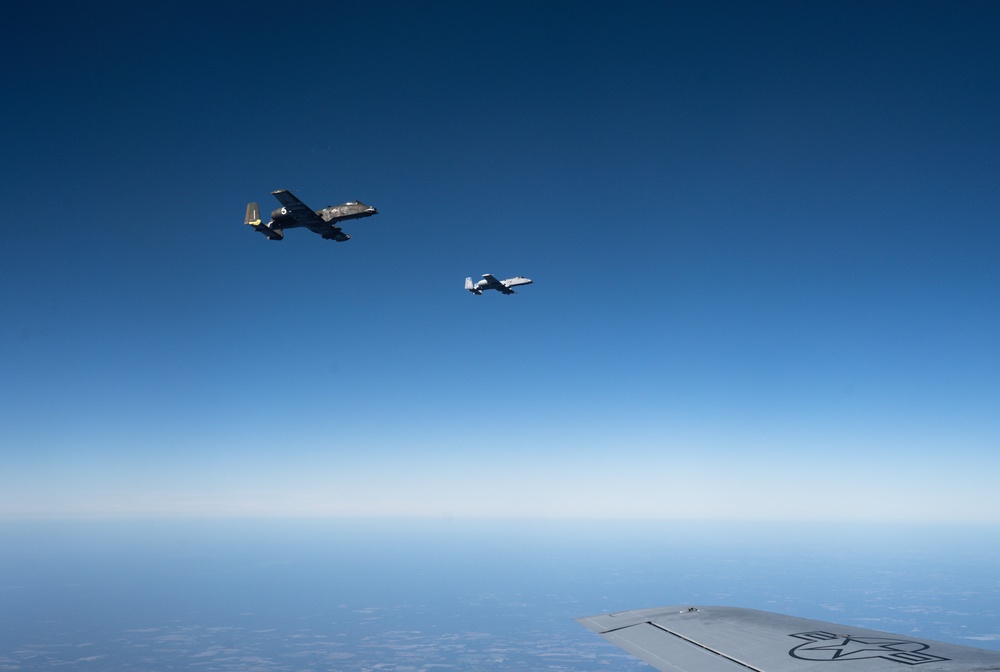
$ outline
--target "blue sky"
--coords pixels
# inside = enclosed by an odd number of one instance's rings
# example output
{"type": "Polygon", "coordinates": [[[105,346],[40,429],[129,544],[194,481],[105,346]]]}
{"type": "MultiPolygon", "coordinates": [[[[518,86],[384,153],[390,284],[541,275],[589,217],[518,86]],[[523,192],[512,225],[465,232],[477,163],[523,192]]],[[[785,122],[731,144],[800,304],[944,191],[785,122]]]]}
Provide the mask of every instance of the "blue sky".
{"type": "Polygon", "coordinates": [[[0,340],[0,516],[431,516],[999,521],[1000,311],[996,309],[1000,158],[1000,11],[991,3],[453,3],[246,4],[240,11],[181,3],[156,8],[121,4],[9,9],[3,110],[5,224],[0,340]],[[345,226],[354,239],[338,245],[301,230],[272,243],[241,225],[248,200],[270,211],[276,188],[289,188],[314,209],[356,198],[379,207],[380,215],[345,226]],[[513,297],[462,292],[463,279],[487,272],[536,280],[513,297]]]}

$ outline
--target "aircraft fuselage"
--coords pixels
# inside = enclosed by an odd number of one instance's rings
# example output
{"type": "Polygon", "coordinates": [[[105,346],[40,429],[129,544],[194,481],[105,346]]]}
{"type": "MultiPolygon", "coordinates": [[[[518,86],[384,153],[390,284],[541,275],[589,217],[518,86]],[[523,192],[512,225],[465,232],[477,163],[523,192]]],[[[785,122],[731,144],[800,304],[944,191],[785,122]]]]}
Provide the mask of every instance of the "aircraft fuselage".
{"type": "MultiPolygon", "coordinates": [[[[352,201],[336,206],[328,206],[314,213],[324,221],[329,222],[336,222],[367,217],[378,213],[376,208],[357,201],[352,201]]],[[[290,210],[285,207],[281,207],[271,212],[271,219],[278,228],[289,228],[295,220],[290,210]]]]}

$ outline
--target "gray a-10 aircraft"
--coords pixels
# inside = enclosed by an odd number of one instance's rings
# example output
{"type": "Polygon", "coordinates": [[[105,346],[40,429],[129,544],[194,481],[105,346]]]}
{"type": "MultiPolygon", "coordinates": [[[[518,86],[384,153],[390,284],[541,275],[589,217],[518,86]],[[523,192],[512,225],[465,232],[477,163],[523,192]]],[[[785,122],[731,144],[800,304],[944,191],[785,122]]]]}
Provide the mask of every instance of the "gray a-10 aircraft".
{"type": "Polygon", "coordinates": [[[518,276],[501,281],[490,274],[483,274],[483,280],[473,283],[471,277],[467,277],[465,281],[465,289],[476,295],[482,295],[483,291],[487,289],[491,289],[499,291],[504,294],[515,294],[511,287],[522,285],[532,284],[532,280],[522,276],[518,276]]]}
{"type": "Polygon", "coordinates": [[[814,620],[743,608],[714,606],[697,607],[681,606],[620,612],[576,619],[586,627],[662,672],[902,672],[918,669],[922,672],[980,672],[1000,669],[1000,652],[814,620]]]}
{"type": "Polygon", "coordinates": [[[377,209],[357,201],[352,201],[336,206],[330,206],[318,211],[313,211],[287,190],[279,190],[271,192],[283,206],[271,212],[271,221],[264,225],[261,220],[258,203],[248,203],[245,222],[270,240],[283,240],[285,228],[305,227],[327,239],[343,242],[350,239],[350,235],[344,233],[337,223],[342,221],[367,217],[378,213],[377,209]]]}

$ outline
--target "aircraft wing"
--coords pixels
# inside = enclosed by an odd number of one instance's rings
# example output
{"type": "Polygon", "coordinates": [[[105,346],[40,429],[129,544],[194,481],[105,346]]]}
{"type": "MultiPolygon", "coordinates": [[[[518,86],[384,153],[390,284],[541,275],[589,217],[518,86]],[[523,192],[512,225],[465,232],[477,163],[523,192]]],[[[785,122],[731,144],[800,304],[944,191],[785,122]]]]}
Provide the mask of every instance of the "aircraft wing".
{"type": "Polygon", "coordinates": [[[698,607],[679,606],[620,612],[577,619],[581,624],[663,672],[968,672],[1000,669],[1000,652],[975,648],[750,609],[712,606],[698,607]]]}
{"type": "Polygon", "coordinates": [[[309,227],[326,225],[322,218],[290,192],[286,190],[277,190],[272,193],[293,218],[299,226],[309,227]]]}
{"type": "Polygon", "coordinates": [[[491,274],[485,274],[481,277],[489,284],[490,288],[497,290],[505,294],[514,294],[513,290],[509,289],[506,285],[491,274]]]}
{"type": "Polygon", "coordinates": [[[343,232],[341,228],[324,220],[289,191],[285,190],[277,190],[272,193],[293,218],[297,225],[305,227],[327,239],[331,239],[341,242],[351,237],[343,232]]]}

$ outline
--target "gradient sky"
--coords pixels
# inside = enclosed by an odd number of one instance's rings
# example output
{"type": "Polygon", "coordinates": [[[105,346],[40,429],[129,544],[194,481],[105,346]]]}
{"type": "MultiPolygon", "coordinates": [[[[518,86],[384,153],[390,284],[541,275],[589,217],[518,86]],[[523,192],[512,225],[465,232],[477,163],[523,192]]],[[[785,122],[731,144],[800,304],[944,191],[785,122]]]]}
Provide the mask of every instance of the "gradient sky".
{"type": "Polygon", "coordinates": [[[231,515],[432,516],[1000,521],[1000,261],[1000,6],[991,2],[786,2],[243,3],[239,9],[191,3],[7,7],[2,118],[5,216],[0,304],[0,517],[231,515]],[[353,240],[339,245],[300,229],[273,243],[241,224],[248,200],[270,212],[277,188],[289,188],[314,209],[356,198],[379,208],[379,216],[345,225],[353,240]],[[515,296],[464,293],[463,280],[486,273],[535,279],[515,296]]]}

